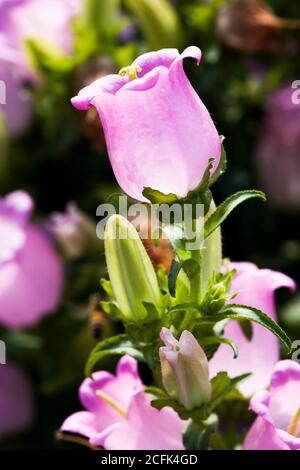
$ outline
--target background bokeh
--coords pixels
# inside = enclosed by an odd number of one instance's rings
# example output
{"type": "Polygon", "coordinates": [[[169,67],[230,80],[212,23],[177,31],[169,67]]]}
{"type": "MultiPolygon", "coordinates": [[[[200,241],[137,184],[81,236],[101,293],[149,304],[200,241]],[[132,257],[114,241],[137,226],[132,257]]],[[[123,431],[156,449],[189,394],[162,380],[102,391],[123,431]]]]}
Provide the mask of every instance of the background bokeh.
{"type": "MultiPolygon", "coordinates": [[[[35,0],[15,1],[3,0],[0,4],[0,80],[6,80],[11,89],[6,105],[0,105],[0,196],[19,189],[27,191],[35,201],[34,217],[56,238],[57,248],[64,262],[65,288],[58,310],[38,323],[22,330],[10,330],[0,326],[0,338],[6,342],[8,360],[21,368],[33,390],[33,419],[24,431],[2,436],[0,448],[47,448],[69,446],[55,440],[55,433],[66,416],[78,408],[77,388],[83,377],[83,367],[89,351],[98,338],[119,327],[91,312],[90,297],[100,291],[99,279],[105,272],[102,243],[95,239],[96,207],[111,195],[119,192],[107,156],[101,128],[93,110],[86,114],[72,109],[70,98],[96,78],[109,73],[116,73],[143,52],[164,47],[176,47],[180,49],[192,44],[199,46],[204,53],[199,69],[192,63],[187,64],[187,72],[194,86],[209,110],[220,134],[224,135],[229,167],[213,189],[216,203],[235,191],[248,188],[264,189],[269,200],[264,204],[254,201],[236,211],[223,225],[224,255],[236,261],[251,261],[260,266],[285,272],[299,282],[300,241],[299,237],[300,189],[300,105],[292,104],[292,83],[300,77],[300,4],[298,0],[261,2],[250,0],[151,0],[100,0],[75,0],[75,9],[64,21],[64,41],[68,29],[67,46],[57,40],[57,33],[46,37],[44,25],[54,20],[57,13],[52,0],[46,0],[42,10],[35,0]],[[21,39],[23,43],[22,53],[30,56],[30,72],[17,63],[9,76],[1,41],[8,34],[5,7],[15,2],[17,8],[32,3],[30,12],[24,11],[21,16],[25,24],[26,14],[31,27],[21,39]],[[75,219],[71,243],[65,228],[66,220],[52,213],[64,212],[69,203],[74,201],[85,221],[75,219]],[[9,123],[7,115],[10,106],[11,120],[16,122],[22,111],[19,100],[26,100],[28,108],[18,129],[9,123]],[[74,242],[79,251],[70,251],[70,244],[74,242]],[[39,9],[38,15],[31,15],[35,8],[39,9]]],[[[300,296],[279,291],[278,298],[280,322],[294,339],[300,338],[300,296]]],[[[0,409],[2,399],[0,382],[0,409]]]]}

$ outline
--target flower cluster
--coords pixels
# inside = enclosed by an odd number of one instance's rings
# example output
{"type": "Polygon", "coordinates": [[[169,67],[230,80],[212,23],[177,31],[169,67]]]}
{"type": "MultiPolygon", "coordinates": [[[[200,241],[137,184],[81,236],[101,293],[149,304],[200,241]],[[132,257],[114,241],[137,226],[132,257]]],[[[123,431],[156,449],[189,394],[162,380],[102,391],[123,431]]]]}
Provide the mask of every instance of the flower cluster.
{"type": "MultiPolygon", "coordinates": [[[[92,375],[80,386],[80,401],[86,410],[75,414],[66,419],[61,428],[64,433],[74,433],[86,438],[91,446],[112,449],[174,449],[191,448],[189,442],[201,442],[201,432],[210,433],[208,423],[230,391],[236,387],[242,401],[252,396],[250,407],[258,416],[245,439],[244,449],[299,449],[300,416],[299,411],[299,365],[288,360],[280,362],[279,339],[288,350],[291,346],[289,338],[276,322],[274,293],[280,286],[295,290],[295,282],[282,273],[256,267],[250,263],[222,263],[220,225],[235,206],[252,197],[265,198],[259,191],[245,191],[229,197],[218,207],[214,205],[210,187],[225,169],[225,153],[213,122],[207,110],[191,86],[183,67],[183,60],[191,57],[200,63],[201,53],[197,47],[190,47],[181,54],[175,49],[166,49],[142,55],[117,75],[109,75],[99,79],[79,92],[72,102],[77,109],[86,110],[93,106],[97,108],[104,131],[110,160],[117,180],[124,191],[132,198],[149,203],[202,203],[204,207],[204,229],[199,226],[194,212],[190,215],[198,230],[203,230],[204,243],[195,249],[187,248],[184,222],[172,222],[161,228],[169,235],[174,257],[170,268],[159,270],[152,262],[133,225],[120,215],[110,216],[105,229],[105,253],[109,278],[101,281],[108,298],[101,303],[103,310],[124,322],[125,333],[97,344],[87,361],[86,372],[92,375]],[[118,364],[116,377],[106,372],[92,372],[99,360],[111,354],[125,354],[118,364]],[[144,387],[138,374],[136,359],[148,364],[159,387],[144,387]],[[269,392],[263,391],[270,384],[269,392]]],[[[215,445],[208,439],[208,449],[215,445]]]]}

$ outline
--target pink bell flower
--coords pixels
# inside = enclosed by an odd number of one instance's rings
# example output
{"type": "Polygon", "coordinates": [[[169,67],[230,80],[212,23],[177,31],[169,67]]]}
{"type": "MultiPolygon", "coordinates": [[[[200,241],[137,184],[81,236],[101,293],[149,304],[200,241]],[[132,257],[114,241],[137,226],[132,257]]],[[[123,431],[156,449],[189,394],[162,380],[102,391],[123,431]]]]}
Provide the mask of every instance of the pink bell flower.
{"type": "Polygon", "coordinates": [[[6,364],[4,365],[0,365],[0,439],[24,429],[29,426],[33,418],[34,412],[34,408],[31,385],[23,372],[16,366],[11,364],[6,364]]]}
{"type": "Polygon", "coordinates": [[[74,433],[88,438],[91,445],[96,446],[101,446],[108,450],[183,450],[182,434],[184,423],[172,408],[166,407],[159,411],[151,406],[151,397],[144,393],[144,387],[138,374],[137,361],[129,356],[125,355],[120,360],[117,367],[116,375],[103,371],[93,373],[92,379],[85,379],[80,387],[79,394],[80,400],[86,411],[77,412],[66,419],[60,429],[64,432],[74,433]]]}
{"type": "Polygon", "coordinates": [[[277,363],[272,374],[270,385],[268,391],[261,391],[256,393],[252,398],[250,404],[250,408],[257,416],[245,439],[244,446],[244,450],[300,450],[300,364],[294,361],[288,360],[284,360],[277,363]]]}
{"type": "Polygon", "coordinates": [[[166,194],[173,193],[180,197],[184,197],[200,183],[211,157],[215,159],[211,173],[215,171],[220,160],[221,146],[217,131],[208,111],[191,85],[184,71],[183,62],[185,58],[194,58],[199,65],[201,58],[201,49],[191,46],[180,55],[177,49],[165,49],[144,54],[137,58],[132,65],[121,70],[119,75],[111,75],[101,78],[82,90],[71,100],[76,109],[87,110],[91,104],[96,107],[104,130],[108,152],[113,170],[120,187],[131,197],[141,201],[146,200],[142,193],[146,186],[166,194]]]}
{"type": "MultiPolygon", "coordinates": [[[[216,375],[219,371],[226,370],[231,377],[250,372],[252,375],[238,385],[239,390],[247,396],[251,396],[257,391],[268,386],[273,368],[280,358],[280,349],[278,339],[269,331],[256,323],[252,323],[253,335],[250,341],[246,338],[238,322],[230,321],[224,331],[224,335],[234,341],[239,349],[239,355],[235,360],[229,347],[222,344],[210,361],[209,366],[211,376],[216,375]]],[[[274,295],[278,288],[284,287],[294,290],[296,286],[294,281],[284,274],[267,269],[258,269],[254,264],[238,262],[229,264],[228,269],[236,269],[237,273],[232,282],[231,293],[238,292],[232,303],[248,305],[263,311],[276,321],[276,311],[274,295]]]]}
{"type": "Polygon", "coordinates": [[[6,84],[6,95],[5,104],[1,99],[0,110],[4,117],[6,127],[10,135],[17,135],[24,131],[30,121],[31,113],[31,103],[29,97],[24,91],[24,82],[36,86],[38,80],[29,58],[26,53],[25,41],[34,38],[59,48],[69,55],[72,51],[73,45],[73,39],[72,18],[80,11],[81,5],[80,0],[0,0],[0,80],[6,84]]]}
{"type": "Polygon", "coordinates": [[[21,191],[16,191],[3,198],[0,198],[0,324],[12,329],[30,326],[36,323],[40,318],[56,309],[60,299],[63,281],[63,271],[61,262],[53,247],[51,242],[41,229],[29,222],[30,217],[33,207],[33,202],[29,195],[21,191]]]}

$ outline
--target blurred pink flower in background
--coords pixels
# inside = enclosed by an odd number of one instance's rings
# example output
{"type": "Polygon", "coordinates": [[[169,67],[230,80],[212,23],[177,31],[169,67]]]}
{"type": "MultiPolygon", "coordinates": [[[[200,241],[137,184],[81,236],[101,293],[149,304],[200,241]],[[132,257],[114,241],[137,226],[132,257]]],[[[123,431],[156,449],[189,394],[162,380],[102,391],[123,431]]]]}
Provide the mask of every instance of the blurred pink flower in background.
{"type": "Polygon", "coordinates": [[[75,259],[80,257],[89,250],[99,250],[99,240],[96,235],[96,223],[87,215],[79,210],[75,203],[69,202],[64,213],[59,212],[52,214],[48,223],[47,222],[47,227],[56,239],[66,256],[71,259],[75,259]]]}
{"type": "MultiPolygon", "coordinates": [[[[239,323],[231,320],[224,330],[225,336],[233,340],[239,348],[239,356],[235,359],[227,346],[221,345],[209,363],[209,370],[212,377],[222,370],[226,370],[231,377],[251,372],[251,376],[238,385],[239,390],[247,396],[251,396],[257,391],[267,387],[273,369],[280,357],[280,349],[278,339],[268,330],[256,323],[252,323],[253,335],[251,341],[246,338],[239,323]]],[[[294,290],[296,286],[293,280],[284,274],[267,269],[258,269],[253,263],[238,263],[230,263],[227,269],[236,269],[237,273],[232,282],[231,293],[238,292],[232,303],[248,305],[261,310],[276,321],[275,290],[284,287],[294,290]]]]}
{"type": "Polygon", "coordinates": [[[33,202],[28,194],[18,191],[8,195],[4,198],[0,198],[0,323],[9,328],[18,328],[32,325],[45,315],[56,309],[59,303],[63,280],[63,271],[61,263],[50,241],[40,228],[29,221],[33,206],[33,202]]]}
{"type": "Polygon", "coordinates": [[[71,53],[72,49],[73,35],[71,20],[79,11],[81,2],[77,0],[0,0],[0,79],[6,83],[6,103],[0,105],[0,109],[3,113],[8,131],[12,134],[18,134],[24,130],[30,119],[30,102],[29,97],[25,95],[23,82],[37,84],[37,78],[26,53],[26,39],[33,38],[58,47],[66,53],[71,53]]]}
{"type": "Polygon", "coordinates": [[[250,404],[250,409],[256,413],[257,417],[246,437],[244,445],[244,450],[300,450],[300,364],[290,360],[279,361],[275,367],[271,379],[269,390],[257,392],[252,398],[250,404]]]}
{"type": "Polygon", "coordinates": [[[267,195],[267,199],[276,206],[287,210],[300,209],[300,104],[293,103],[292,96],[295,90],[290,87],[286,87],[276,91],[269,97],[260,139],[257,147],[255,155],[259,172],[263,187],[267,195]]]}
{"type": "Polygon", "coordinates": [[[109,156],[117,181],[126,194],[138,200],[146,200],[142,193],[145,186],[166,193],[174,193],[180,197],[184,197],[200,183],[211,157],[215,158],[213,172],[220,161],[220,139],[208,111],[191,85],[184,71],[183,62],[185,58],[194,58],[199,65],[201,58],[201,50],[196,47],[189,47],[181,54],[175,49],[163,49],[159,51],[147,53],[137,58],[130,67],[121,70],[119,75],[114,74],[101,78],[82,90],[71,101],[77,109],[87,110],[91,104],[95,106],[99,114],[104,130],[109,156]]]}
{"type": "Polygon", "coordinates": [[[11,364],[0,365],[0,440],[8,435],[22,430],[30,425],[33,418],[34,411],[32,391],[29,381],[21,369],[11,364]]]}
{"type": "Polygon", "coordinates": [[[80,400],[86,411],[77,412],[66,419],[61,428],[62,431],[74,433],[87,437],[92,446],[101,446],[108,450],[183,450],[182,434],[184,423],[172,408],[167,407],[159,411],[150,405],[151,397],[143,392],[144,387],[139,376],[136,360],[127,355],[120,359],[115,376],[105,371],[95,372],[92,379],[88,378],[84,380],[79,390],[80,400]]]}

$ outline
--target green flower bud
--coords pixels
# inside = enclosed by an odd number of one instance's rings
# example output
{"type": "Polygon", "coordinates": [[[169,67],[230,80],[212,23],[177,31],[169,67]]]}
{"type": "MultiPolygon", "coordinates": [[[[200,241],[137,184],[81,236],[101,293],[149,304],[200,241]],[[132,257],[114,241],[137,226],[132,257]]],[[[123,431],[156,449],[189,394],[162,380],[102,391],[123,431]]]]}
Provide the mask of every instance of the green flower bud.
{"type": "Polygon", "coordinates": [[[114,294],[119,308],[125,319],[131,322],[141,322],[147,319],[148,312],[143,303],[144,302],[151,304],[156,308],[151,311],[156,309],[158,315],[161,308],[162,296],[159,287],[157,278],[151,261],[133,225],[123,217],[118,215],[111,216],[106,225],[104,236],[105,252],[107,267],[114,294]]]}

